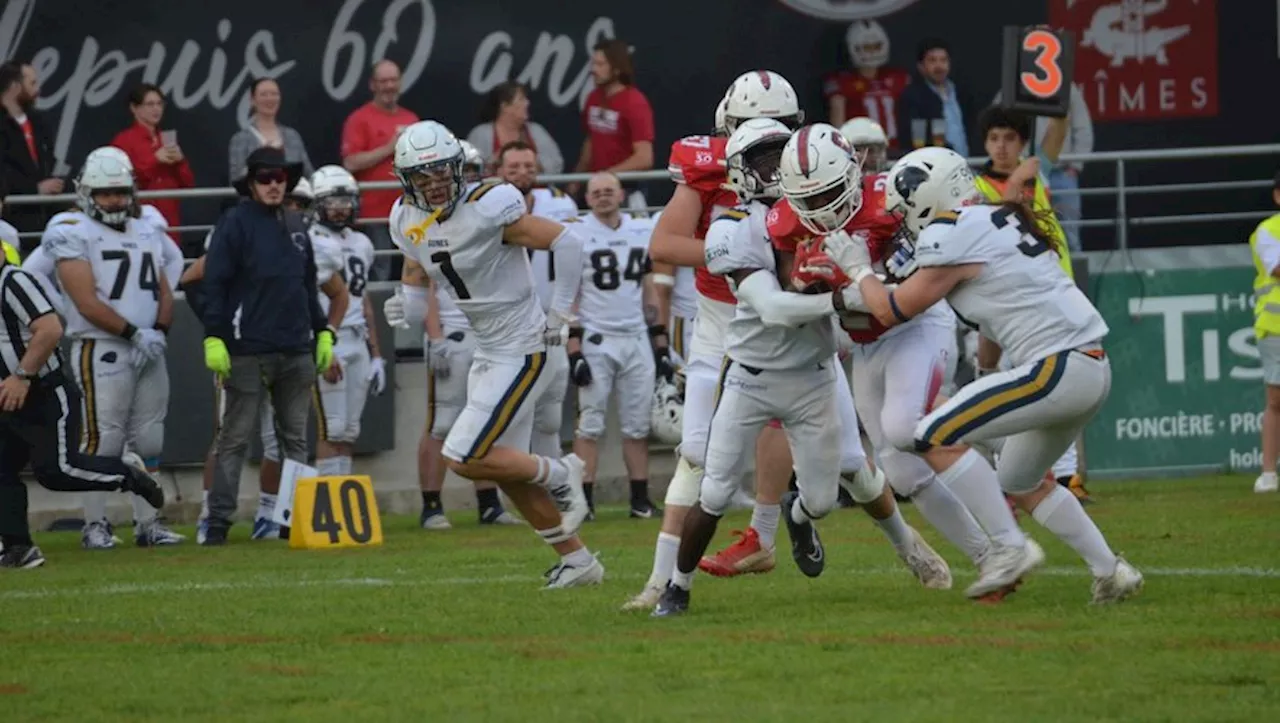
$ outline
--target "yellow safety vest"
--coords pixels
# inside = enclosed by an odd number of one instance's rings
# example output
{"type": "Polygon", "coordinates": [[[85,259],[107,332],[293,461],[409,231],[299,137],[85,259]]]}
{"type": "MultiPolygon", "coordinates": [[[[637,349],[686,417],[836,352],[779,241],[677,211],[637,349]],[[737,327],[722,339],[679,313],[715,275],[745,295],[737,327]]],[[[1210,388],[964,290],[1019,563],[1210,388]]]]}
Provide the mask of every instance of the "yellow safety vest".
{"type": "MultiPolygon", "coordinates": [[[[1057,219],[1043,183],[1037,178],[1034,185],[1034,192],[1031,204],[1032,209],[1043,216],[1049,224],[1049,232],[1057,242],[1055,249],[1058,253],[1061,266],[1069,278],[1074,278],[1070,256],[1064,231],[1057,219]]],[[[997,202],[1003,199],[1008,180],[994,178],[984,174],[976,175],[976,183],[979,190],[989,201],[997,202]]]]}
{"type": "Polygon", "coordinates": [[[1256,248],[1260,232],[1266,230],[1273,238],[1280,239],[1280,214],[1276,214],[1260,223],[1249,239],[1254,265],[1257,273],[1253,285],[1255,300],[1254,314],[1255,318],[1255,334],[1259,339],[1268,334],[1280,335],[1280,280],[1273,276],[1270,269],[1265,268],[1256,248]]]}
{"type": "Polygon", "coordinates": [[[7,242],[1,241],[0,242],[3,246],[4,257],[8,263],[16,265],[21,265],[21,259],[19,251],[13,246],[7,242]]]}

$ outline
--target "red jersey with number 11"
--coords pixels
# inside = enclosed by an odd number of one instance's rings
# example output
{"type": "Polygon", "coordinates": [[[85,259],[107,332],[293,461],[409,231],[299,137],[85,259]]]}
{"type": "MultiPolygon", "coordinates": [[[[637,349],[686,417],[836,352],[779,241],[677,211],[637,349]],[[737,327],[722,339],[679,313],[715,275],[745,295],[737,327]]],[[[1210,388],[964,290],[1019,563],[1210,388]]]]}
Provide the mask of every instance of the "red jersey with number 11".
{"type": "MultiPolygon", "coordinates": [[[[701,200],[702,212],[695,233],[695,238],[704,239],[712,219],[738,204],[736,194],[724,188],[726,180],[726,138],[703,135],[683,138],[672,145],[668,169],[669,174],[674,182],[685,185],[697,192],[701,200]]],[[[705,267],[696,267],[695,272],[695,285],[698,293],[710,299],[727,304],[736,304],[736,297],[732,294],[724,277],[710,274],[705,267]]]]}

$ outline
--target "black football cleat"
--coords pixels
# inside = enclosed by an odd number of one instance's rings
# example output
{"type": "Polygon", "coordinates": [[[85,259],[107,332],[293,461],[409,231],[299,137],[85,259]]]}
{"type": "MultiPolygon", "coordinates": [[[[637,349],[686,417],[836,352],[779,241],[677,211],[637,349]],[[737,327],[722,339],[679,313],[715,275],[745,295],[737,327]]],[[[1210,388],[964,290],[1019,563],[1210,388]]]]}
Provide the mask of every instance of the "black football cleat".
{"type": "Polygon", "coordinates": [[[798,497],[797,492],[788,492],[781,498],[781,511],[791,542],[793,559],[802,573],[808,577],[815,578],[821,575],[825,567],[825,551],[816,527],[811,522],[797,523],[793,521],[791,511],[798,497]]]}
{"type": "Polygon", "coordinates": [[[690,600],[690,591],[669,582],[650,616],[656,618],[677,616],[687,612],[690,600]]]}

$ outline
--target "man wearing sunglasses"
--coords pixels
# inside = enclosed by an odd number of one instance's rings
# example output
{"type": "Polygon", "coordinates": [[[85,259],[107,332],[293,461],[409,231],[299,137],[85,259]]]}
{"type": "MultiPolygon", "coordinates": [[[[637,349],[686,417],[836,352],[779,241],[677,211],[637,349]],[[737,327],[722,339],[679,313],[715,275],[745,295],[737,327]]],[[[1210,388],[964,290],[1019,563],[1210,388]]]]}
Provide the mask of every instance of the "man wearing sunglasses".
{"type": "Polygon", "coordinates": [[[224,545],[237,502],[240,473],[263,396],[269,394],[275,412],[277,439],[284,458],[306,463],[306,428],[311,392],[317,374],[330,367],[336,335],[318,301],[316,260],[303,217],[281,206],[302,175],[300,164],[287,163],[281,150],[263,146],[248,156],[246,177],[235,184],[243,198],[239,204],[225,212],[216,225],[205,261],[203,285],[206,366],[223,380],[226,408],[216,446],[216,463],[209,498],[209,512],[203,545],[224,545]]]}

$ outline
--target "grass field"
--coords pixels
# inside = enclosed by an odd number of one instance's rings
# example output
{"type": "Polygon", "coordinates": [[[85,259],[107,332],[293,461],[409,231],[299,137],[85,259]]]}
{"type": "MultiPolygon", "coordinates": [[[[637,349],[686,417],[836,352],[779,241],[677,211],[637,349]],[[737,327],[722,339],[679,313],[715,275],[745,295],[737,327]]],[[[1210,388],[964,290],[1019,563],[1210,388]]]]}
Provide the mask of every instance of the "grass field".
{"type": "MultiPolygon", "coordinates": [[[[387,518],[384,547],[357,551],[293,551],[281,542],[249,542],[241,525],[228,547],[83,552],[74,533],[37,536],[50,562],[44,569],[0,574],[0,720],[259,721],[863,721],[1277,721],[1280,710],[1280,496],[1254,496],[1249,479],[1237,477],[1159,482],[1097,484],[1092,512],[1116,548],[1147,573],[1146,589],[1136,600],[1108,609],[1088,607],[1090,579],[1079,560],[1024,517],[1025,526],[1047,547],[1049,566],[1003,606],[974,606],[959,591],[973,575],[931,529],[920,528],[954,566],[958,589],[942,592],[919,589],[860,511],[840,511],[824,522],[829,567],[817,581],[801,577],[784,549],[773,574],[736,580],[698,579],[689,616],[671,621],[618,613],[618,605],[646,579],[657,521],[628,521],[623,510],[608,510],[583,533],[609,569],[606,584],[596,588],[543,593],[540,573],[555,560],[527,529],[479,529],[470,514],[457,513],[452,533],[421,533],[412,518],[387,518]]],[[[717,545],[748,516],[738,512],[723,523],[717,545]]]]}

